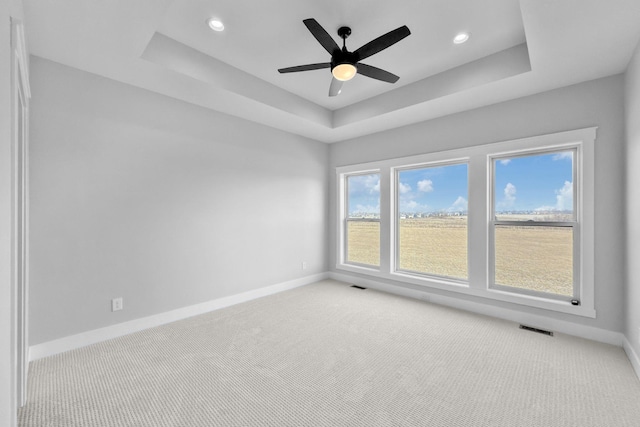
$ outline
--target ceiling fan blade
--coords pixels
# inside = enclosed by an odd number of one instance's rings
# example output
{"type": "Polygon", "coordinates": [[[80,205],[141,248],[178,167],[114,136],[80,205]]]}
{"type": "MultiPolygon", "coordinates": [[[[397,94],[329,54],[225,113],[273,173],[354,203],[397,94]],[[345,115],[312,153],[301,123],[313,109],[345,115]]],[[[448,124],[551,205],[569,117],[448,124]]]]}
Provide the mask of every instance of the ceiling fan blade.
{"type": "Polygon", "coordinates": [[[332,79],[329,91],[329,96],[332,97],[339,95],[341,91],[342,86],[344,82],[335,78],[332,78],[332,79]]]}
{"type": "Polygon", "coordinates": [[[330,68],[332,63],[320,63],[303,65],[283,68],[277,70],[281,73],[286,73],[306,71],[321,69],[330,68]]]}
{"type": "Polygon", "coordinates": [[[357,64],[358,73],[368,77],[390,83],[396,83],[400,77],[389,72],[376,67],[361,63],[357,64]]]}
{"type": "Polygon", "coordinates": [[[329,54],[333,55],[336,50],[340,51],[340,48],[333,38],[329,34],[315,19],[311,18],[303,20],[303,22],[307,27],[312,34],[317,40],[325,49],[329,54]]]}
{"type": "Polygon", "coordinates": [[[355,51],[354,52],[357,56],[359,61],[379,52],[393,45],[411,34],[407,26],[405,25],[387,33],[379,37],[364,45],[355,51]]]}

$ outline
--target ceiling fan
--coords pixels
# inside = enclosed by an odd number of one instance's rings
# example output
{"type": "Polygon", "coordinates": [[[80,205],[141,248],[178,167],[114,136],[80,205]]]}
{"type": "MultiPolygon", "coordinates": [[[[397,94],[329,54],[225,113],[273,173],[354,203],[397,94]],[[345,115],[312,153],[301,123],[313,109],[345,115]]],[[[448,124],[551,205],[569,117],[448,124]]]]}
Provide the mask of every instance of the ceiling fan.
{"type": "Polygon", "coordinates": [[[312,34],[331,56],[331,62],[310,64],[278,69],[279,73],[288,73],[330,68],[333,76],[329,91],[329,96],[337,96],[341,91],[343,83],[351,79],[358,73],[374,79],[390,83],[394,83],[400,78],[390,72],[359,62],[393,45],[411,34],[407,26],[402,26],[383,35],[369,42],[350,53],[346,48],[346,40],[352,32],[348,26],[338,28],[338,35],[344,40],[342,49],[320,24],[314,18],[302,20],[312,34]]]}

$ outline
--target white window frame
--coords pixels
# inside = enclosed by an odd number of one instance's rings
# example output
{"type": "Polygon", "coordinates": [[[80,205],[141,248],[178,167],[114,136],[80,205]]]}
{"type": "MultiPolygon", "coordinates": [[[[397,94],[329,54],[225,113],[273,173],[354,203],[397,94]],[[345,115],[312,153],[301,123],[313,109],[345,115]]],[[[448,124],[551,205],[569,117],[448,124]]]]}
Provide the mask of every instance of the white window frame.
{"type": "Polygon", "coordinates": [[[591,318],[596,318],[594,283],[594,177],[595,169],[594,150],[597,127],[588,128],[464,148],[368,163],[337,167],[337,202],[336,269],[347,272],[358,273],[392,282],[416,285],[428,289],[439,289],[479,297],[591,318]],[[574,238],[578,238],[578,244],[573,248],[580,254],[573,257],[577,270],[580,305],[572,305],[570,301],[551,298],[545,295],[532,295],[490,286],[492,265],[491,252],[490,220],[493,211],[491,163],[493,158],[510,153],[545,152],[574,147],[576,151],[574,170],[577,191],[574,195],[574,203],[579,203],[574,209],[578,225],[575,229],[574,238]],[[468,163],[468,281],[453,280],[441,277],[413,274],[396,270],[396,199],[395,176],[397,170],[426,165],[464,163],[468,163]],[[346,199],[345,176],[366,173],[380,173],[380,267],[376,268],[345,263],[345,207],[346,199]]]}
{"type": "Polygon", "coordinates": [[[426,272],[422,272],[400,269],[400,235],[399,237],[400,224],[399,193],[398,188],[400,172],[411,170],[443,167],[455,165],[467,165],[467,194],[465,195],[468,201],[469,195],[469,166],[468,159],[458,159],[452,160],[432,162],[391,168],[393,175],[393,216],[392,221],[394,238],[392,251],[393,255],[393,273],[405,276],[414,276],[420,278],[427,278],[447,282],[454,283],[458,285],[466,286],[468,282],[469,272],[469,237],[467,232],[467,279],[444,276],[426,272]]]}
{"type": "MultiPolygon", "coordinates": [[[[342,232],[343,241],[342,242],[340,255],[344,262],[344,263],[360,269],[379,271],[380,267],[375,265],[362,263],[352,262],[347,261],[348,253],[348,240],[347,235],[348,229],[347,224],[349,220],[349,204],[348,199],[349,195],[348,184],[348,178],[352,177],[372,175],[376,174],[380,175],[380,171],[372,170],[367,171],[361,171],[353,173],[345,173],[342,179],[342,186],[341,191],[344,193],[342,198],[343,202],[342,216],[341,218],[340,225],[342,232]]],[[[380,245],[382,245],[382,240],[380,240],[380,245]]]]}
{"type": "Polygon", "coordinates": [[[579,160],[582,156],[581,149],[581,144],[569,144],[555,147],[551,149],[520,150],[513,152],[501,153],[489,156],[490,196],[489,239],[489,288],[506,292],[520,293],[545,298],[571,302],[573,300],[580,301],[580,281],[581,270],[578,262],[581,248],[580,241],[581,196],[580,191],[582,183],[578,175],[578,167],[579,160]],[[573,198],[572,203],[573,221],[532,221],[532,222],[501,220],[496,219],[495,163],[499,160],[548,154],[569,151],[573,152],[572,175],[573,198]],[[574,284],[572,295],[568,296],[550,294],[519,288],[496,284],[495,279],[496,250],[495,241],[495,234],[496,226],[547,227],[564,227],[572,229],[573,243],[573,268],[572,275],[574,284]]]}

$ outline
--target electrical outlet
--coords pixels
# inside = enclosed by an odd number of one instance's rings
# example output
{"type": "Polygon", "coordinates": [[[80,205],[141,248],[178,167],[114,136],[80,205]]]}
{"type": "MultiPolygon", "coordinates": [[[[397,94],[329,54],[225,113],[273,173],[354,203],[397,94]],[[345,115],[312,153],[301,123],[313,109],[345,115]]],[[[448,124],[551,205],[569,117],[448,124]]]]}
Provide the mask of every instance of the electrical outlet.
{"type": "Polygon", "coordinates": [[[306,270],[308,265],[307,266],[307,262],[305,261],[303,261],[302,264],[302,270],[306,270]]]}
{"type": "Polygon", "coordinates": [[[118,311],[123,309],[123,298],[122,297],[118,298],[112,299],[112,312],[118,311]]]}

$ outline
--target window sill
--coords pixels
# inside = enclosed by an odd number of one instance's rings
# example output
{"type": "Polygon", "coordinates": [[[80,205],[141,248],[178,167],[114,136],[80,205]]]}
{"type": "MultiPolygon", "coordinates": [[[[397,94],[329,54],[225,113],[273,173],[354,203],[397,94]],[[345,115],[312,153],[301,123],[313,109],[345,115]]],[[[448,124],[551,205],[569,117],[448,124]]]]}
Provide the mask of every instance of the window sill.
{"type": "Polygon", "coordinates": [[[562,301],[486,288],[486,285],[474,286],[464,282],[413,275],[402,272],[384,273],[377,269],[345,264],[337,264],[336,269],[343,271],[370,276],[379,279],[383,279],[415,285],[425,288],[426,293],[430,289],[436,289],[459,293],[481,298],[509,303],[588,318],[596,318],[596,312],[594,308],[585,305],[575,306],[566,301],[562,301]]]}

